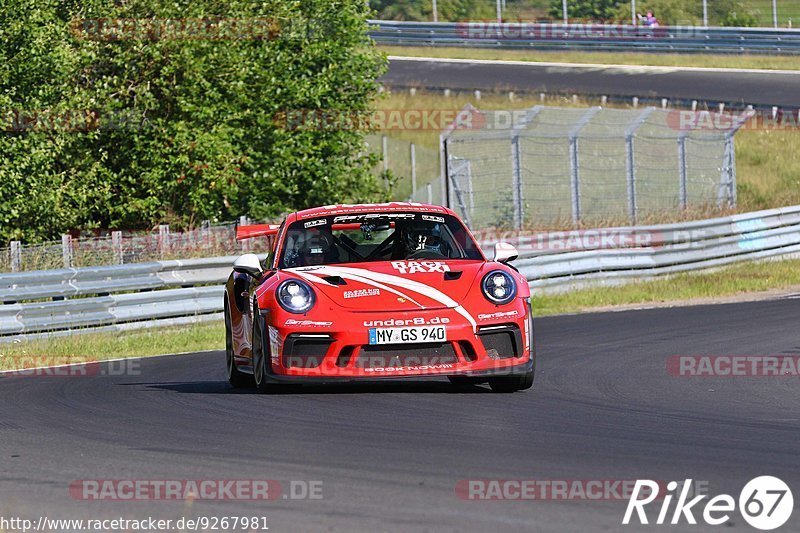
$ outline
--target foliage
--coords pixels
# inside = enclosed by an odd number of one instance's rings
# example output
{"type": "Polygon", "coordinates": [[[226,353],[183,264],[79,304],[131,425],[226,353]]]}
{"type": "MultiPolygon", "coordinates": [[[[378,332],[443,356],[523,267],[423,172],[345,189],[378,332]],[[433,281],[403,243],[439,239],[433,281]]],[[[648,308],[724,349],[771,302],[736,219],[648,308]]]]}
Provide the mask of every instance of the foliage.
{"type": "Polygon", "coordinates": [[[286,111],[318,109],[349,113],[367,110],[377,91],[377,80],[387,63],[368,38],[366,19],[370,13],[362,0],[229,0],[132,0],[114,3],[101,0],[6,0],[0,10],[0,109],[4,114],[6,134],[0,140],[0,239],[45,240],[72,228],[148,228],[162,222],[188,226],[203,219],[233,219],[244,213],[257,220],[293,209],[336,202],[377,200],[386,197],[381,184],[370,174],[376,157],[364,153],[364,131],[287,126],[276,119],[286,111]],[[100,33],[98,20],[135,20],[136,26],[100,33]]]}
{"type": "MultiPolygon", "coordinates": [[[[615,18],[620,3],[619,0],[569,0],[567,3],[567,11],[569,19],[574,20],[607,20],[615,18]]],[[[563,16],[563,5],[562,0],[551,0],[550,4],[549,15],[555,19],[561,19],[563,16]]]]}
{"type": "MultiPolygon", "coordinates": [[[[431,21],[433,13],[432,0],[370,0],[370,5],[377,13],[378,19],[389,20],[422,20],[431,21]]],[[[494,19],[496,15],[494,2],[483,0],[437,0],[438,20],[445,21],[485,20],[494,19]]]]}
{"type": "MultiPolygon", "coordinates": [[[[694,0],[649,0],[644,3],[640,2],[641,12],[652,10],[661,25],[673,26],[678,25],[701,25],[703,21],[703,15],[702,2],[694,0]]],[[[744,27],[757,25],[757,19],[755,15],[742,0],[708,0],[708,17],[710,25],[716,22],[723,26],[740,26],[744,27]]],[[[630,3],[621,3],[616,11],[616,19],[625,20],[630,19],[630,3]]]]}

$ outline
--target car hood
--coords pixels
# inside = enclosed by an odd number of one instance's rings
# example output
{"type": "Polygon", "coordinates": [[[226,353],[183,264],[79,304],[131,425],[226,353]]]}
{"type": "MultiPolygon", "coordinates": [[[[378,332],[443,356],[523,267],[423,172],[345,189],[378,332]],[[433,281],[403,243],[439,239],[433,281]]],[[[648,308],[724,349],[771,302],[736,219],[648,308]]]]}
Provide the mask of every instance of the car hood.
{"type": "Polygon", "coordinates": [[[464,300],[476,278],[487,264],[483,261],[462,260],[452,261],[421,261],[391,261],[303,267],[285,270],[309,282],[315,289],[343,308],[358,311],[400,311],[426,309],[455,308],[464,300]]]}

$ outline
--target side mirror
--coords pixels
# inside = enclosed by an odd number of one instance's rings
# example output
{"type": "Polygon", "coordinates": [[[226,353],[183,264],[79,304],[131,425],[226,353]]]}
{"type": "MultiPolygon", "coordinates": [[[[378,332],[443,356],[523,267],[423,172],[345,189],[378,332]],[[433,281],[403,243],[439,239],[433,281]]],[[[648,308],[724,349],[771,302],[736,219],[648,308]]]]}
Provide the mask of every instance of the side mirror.
{"type": "Polygon", "coordinates": [[[517,259],[518,255],[519,255],[517,249],[513,245],[503,242],[499,242],[495,244],[494,251],[494,261],[502,263],[507,263],[517,259]]]}
{"type": "Polygon", "coordinates": [[[256,254],[248,253],[250,254],[245,254],[236,259],[233,265],[233,269],[235,272],[247,274],[255,278],[260,278],[263,272],[259,259],[256,254]]]}

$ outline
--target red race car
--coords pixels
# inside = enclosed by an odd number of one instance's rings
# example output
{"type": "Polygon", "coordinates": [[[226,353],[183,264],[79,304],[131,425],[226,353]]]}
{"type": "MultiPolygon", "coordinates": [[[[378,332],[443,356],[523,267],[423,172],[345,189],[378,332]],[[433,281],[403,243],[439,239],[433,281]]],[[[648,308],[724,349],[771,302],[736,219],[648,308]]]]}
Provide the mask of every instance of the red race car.
{"type": "Polygon", "coordinates": [[[450,209],[426,204],[396,202],[383,204],[326,206],[293,213],[280,225],[254,225],[237,227],[237,239],[265,237],[270,240],[270,251],[262,262],[254,253],[238,257],[226,285],[224,302],[227,369],[230,383],[236,387],[254,386],[263,392],[280,383],[324,383],[427,376],[445,376],[455,384],[488,383],[495,392],[511,392],[530,388],[534,380],[535,352],[529,288],[525,278],[507,263],[518,256],[513,246],[498,243],[493,261],[487,260],[470,232],[450,209]]]}

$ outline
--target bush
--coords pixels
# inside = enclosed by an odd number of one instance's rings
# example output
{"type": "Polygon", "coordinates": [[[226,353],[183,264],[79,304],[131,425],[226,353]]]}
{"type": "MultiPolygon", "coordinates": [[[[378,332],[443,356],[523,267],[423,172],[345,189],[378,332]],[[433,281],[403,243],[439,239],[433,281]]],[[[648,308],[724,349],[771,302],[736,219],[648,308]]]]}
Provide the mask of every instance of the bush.
{"type": "Polygon", "coordinates": [[[321,109],[349,113],[367,110],[377,91],[377,80],[387,63],[368,38],[366,20],[369,13],[362,0],[288,2],[284,1],[134,0],[113,3],[102,0],[6,0],[0,10],[0,109],[6,110],[6,133],[0,140],[0,239],[45,240],[73,228],[150,228],[163,221],[184,227],[203,220],[231,220],[243,213],[257,219],[312,205],[384,199],[386,193],[370,171],[377,161],[364,150],[364,132],[349,130],[322,131],[310,128],[286,128],[275,120],[286,110],[321,109]],[[98,19],[136,19],[137,29],[121,38],[98,34],[98,19]],[[175,34],[152,21],[188,19],[187,26],[175,34]]]}

